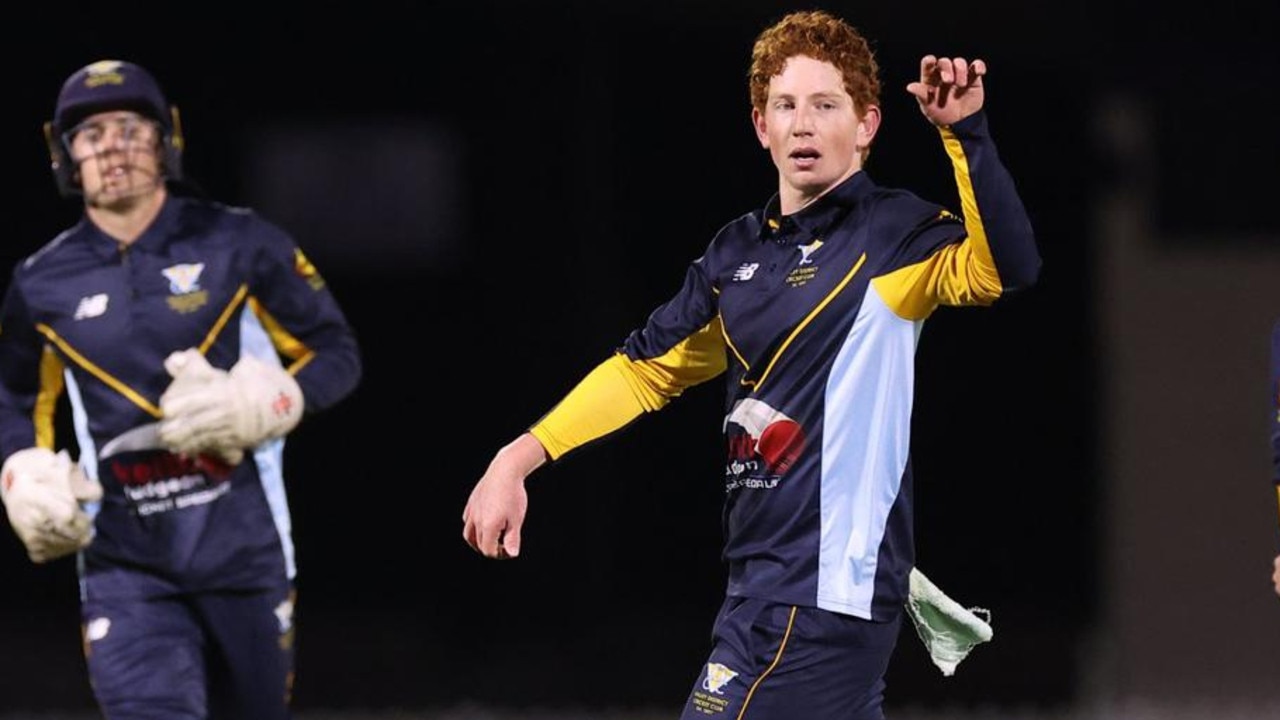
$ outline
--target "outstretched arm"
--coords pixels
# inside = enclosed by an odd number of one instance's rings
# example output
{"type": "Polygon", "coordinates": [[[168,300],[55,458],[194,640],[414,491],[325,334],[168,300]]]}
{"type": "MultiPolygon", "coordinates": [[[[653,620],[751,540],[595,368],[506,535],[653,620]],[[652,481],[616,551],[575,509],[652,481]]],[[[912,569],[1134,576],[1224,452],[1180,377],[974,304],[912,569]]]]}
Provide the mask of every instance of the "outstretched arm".
{"type": "Polygon", "coordinates": [[[710,351],[720,343],[720,324],[715,320],[660,358],[634,361],[620,351],[595,367],[545,416],[495,455],[481,479],[476,484],[463,511],[463,539],[472,547],[489,558],[514,558],[520,553],[521,529],[528,508],[525,478],[548,461],[557,459],[574,449],[609,436],[647,413],[659,410],[689,387],[719,375],[724,369],[723,350],[710,351]]]}
{"type": "Polygon", "coordinates": [[[651,364],[633,362],[621,354],[615,354],[587,374],[555,407],[524,433],[500,450],[491,461],[485,473],[474,487],[463,512],[463,538],[473,548],[490,558],[515,558],[520,552],[521,531],[528,505],[525,481],[536,469],[576,448],[608,436],[629,424],[645,413],[658,410],[680,391],[680,387],[655,381],[651,364]]]}
{"type": "Polygon", "coordinates": [[[524,481],[535,469],[578,448],[611,435],[645,414],[660,410],[686,389],[721,375],[727,367],[723,335],[713,300],[714,291],[695,262],[687,274],[683,287],[671,301],[654,311],[643,329],[631,333],[619,349],[584,376],[549,412],[496,454],[469,497],[462,514],[464,542],[489,558],[514,558],[520,553],[522,527],[529,503],[524,481]]]}
{"type": "MultiPolygon", "coordinates": [[[[938,305],[988,305],[1011,291],[1028,288],[1038,280],[1041,262],[1031,221],[1012,177],[996,149],[984,111],[986,62],[928,55],[921,59],[919,79],[906,85],[926,118],[937,128],[953,168],[965,232],[962,242],[948,242],[924,261],[899,271],[898,277],[878,283],[882,292],[899,296],[901,306],[913,308],[912,317],[924,317],[938,305]]],[[[920,229],[917,237],[920,242],[933,244],[954,239],[953,217],[947,212],[920,229]]]]}
{"type": "Polygon", "coordinates": [[[606,436],[627,425],[648,410],[660,408],[666,401],[645,400],[646,394],[628,382],[624,369],[629,366],[623,356],[615,355],[599,365],[578,383],[573,390],[531,428],[498,451],[474,488],[463,511],[463,539],[473,548],[489,558],[513,558],[519,555],[521,540],[521,530],[527,511],[528,501],[525,479],[549,460],[556,459],[576,447],[606,436]]]}

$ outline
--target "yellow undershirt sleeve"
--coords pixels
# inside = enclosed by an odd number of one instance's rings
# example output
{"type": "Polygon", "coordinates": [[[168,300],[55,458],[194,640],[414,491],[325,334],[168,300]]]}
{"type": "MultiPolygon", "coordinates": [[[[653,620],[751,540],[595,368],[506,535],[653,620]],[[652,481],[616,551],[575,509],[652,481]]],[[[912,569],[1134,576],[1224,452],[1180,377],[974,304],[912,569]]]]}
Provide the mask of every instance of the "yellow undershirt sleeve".
{"type": "Polygon", "coordinates": [[[724,372],[726,364],[723,336],[717,318],[664,355],[650,360],[633,361],[621,352],[615,354],[594,368],[549,412],[529,429],[545,448],[553,461],[575,448],[617,431],[645,413],[659,410],[689,387],[705,382],[724,372]]]}

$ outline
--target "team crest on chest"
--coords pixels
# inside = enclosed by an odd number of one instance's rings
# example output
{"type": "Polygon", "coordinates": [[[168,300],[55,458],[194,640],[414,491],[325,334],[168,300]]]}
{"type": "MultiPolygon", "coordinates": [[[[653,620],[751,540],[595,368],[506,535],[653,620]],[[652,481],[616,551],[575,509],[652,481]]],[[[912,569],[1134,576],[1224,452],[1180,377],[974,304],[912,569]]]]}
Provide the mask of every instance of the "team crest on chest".
{"type": "Polygon", "coordinates": [[[823,245],[823,240],[817,239],[807,245],[797,246],[801,254],[801,259],[799,263],[800,266],[808,265],[812,262],[810,256],[823,245]]]}
{"type": "Polygon", "coordinates": [[[801,254],[801,258],[796,268],[787,275],[786,282],[790,287],[799,287],[805,285],[816,276],[819,268],[812,262],[811,255],[824,244],[820,239],[816,239],[807,245],[801,245],[797,247],[801,254]]]}
{"type": "Polygon", "coordinates": [[[185,314],[193,312],[208,303],[208,292],[200,287],[200,277],[204,269],[204,263],[184,263],[166,268],[161,271],[163,276],[168,280],[171,295],[167,300],[168,305],[177,312],[185,314]]]}

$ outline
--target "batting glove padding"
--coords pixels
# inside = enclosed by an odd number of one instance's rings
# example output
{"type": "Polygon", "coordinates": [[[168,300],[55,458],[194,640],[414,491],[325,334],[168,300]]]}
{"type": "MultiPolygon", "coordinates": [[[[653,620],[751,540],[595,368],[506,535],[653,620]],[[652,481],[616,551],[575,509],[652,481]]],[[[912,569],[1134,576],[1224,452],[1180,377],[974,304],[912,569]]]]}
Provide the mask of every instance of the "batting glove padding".
{"type": "Polygon", "coordinates": [[[33,447],[13,453],[0,469],[0,499],[3,503],[11,526],[26,548],[30,559],[36,563],[44,563],[76,552],[89,544],[92,537],[92,522],[81,503],[100,501],[103,489],[97,482],[87,478],[65,450],[55,453],[48,449],[33,447]]]}
{"type": "Polygon", "coordinates": [[[161,441],[173,451],[193,456],[203,453],[216,454],[232,465],[242,460],[244,450],[255,447],[265,441],[284,436],[299,424],[304,408],[304,399],[300,388],[292,376],[282,368],[246,355],[228,372],[212,367],[199,351],[192,349],[175,353],[166,359],[165,366],[174,379],[161,398],[160,406],[164,416],[157,430],[161,441]]]}

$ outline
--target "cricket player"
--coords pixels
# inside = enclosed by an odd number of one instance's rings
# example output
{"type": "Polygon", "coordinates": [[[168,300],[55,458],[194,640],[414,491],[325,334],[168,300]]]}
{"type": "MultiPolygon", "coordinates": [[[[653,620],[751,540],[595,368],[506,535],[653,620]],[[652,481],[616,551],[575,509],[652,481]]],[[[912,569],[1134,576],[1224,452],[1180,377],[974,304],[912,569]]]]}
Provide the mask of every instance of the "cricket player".
{"type": "MultiPolygon", "coordinates": [[[[914,561],[910,443],[916,348],[925,322],[938,306],[985,306],[1036,282],[1041,264],[1030,219],[997,149],[983,108],[987,67],[982,59],[926,55],[917,80],[906,84],[951,162],[961,205],[957,213],[905,190],[878,185],[864,167],[881,123],[879,69],[868,41],[848,23],[822,10],[790,13],[756,37],[748,75],[752,126],[777,169],[777,191],[761,208],[728,222],[688,266],[680,289],[528,431],[500,449],[475,485],[463,512],[463,539],[487,558],[517,557],[528,500],[524,481],[536,469],[663,407],[690,387],[721,376],[727,390],[723,416],[725,559],[729,578],[709,657],[686,699],[682,720],[878,719],[882,717],[884,675],[897,640],[914,561]]],[[[980,452],[998,452],[998,437],[980,452]]]]}
{"type": "Polygon", "coordinates": [[[92,692],[107,720],[283,720],[290,717],[296,568],[281,460],[285,439],[305,415],[327,409],[353,392],[363,372],[359,348],[352,330],[321,275],[288,233],[256,213],[185,192],[181,165],[184,143],[177,108],[168,103],[152,73],[131,62],[104,59],[77,70],[64,82],[45,131],[56,183],[63,194],[83,201],[83,218],[16,265],[4,292],[0,321],[0,491],[10,525],[37,564],[76,555],[85,653],[92,692]],[[74,439],[54,434],[60,427],[73,427],[74,439]],[[54,422],[69,407],[70,423],[54,422]]]}

